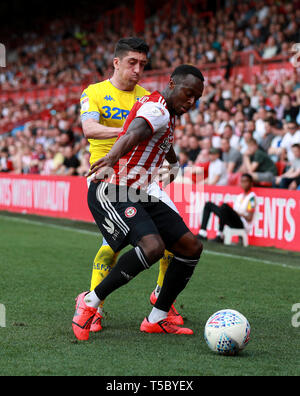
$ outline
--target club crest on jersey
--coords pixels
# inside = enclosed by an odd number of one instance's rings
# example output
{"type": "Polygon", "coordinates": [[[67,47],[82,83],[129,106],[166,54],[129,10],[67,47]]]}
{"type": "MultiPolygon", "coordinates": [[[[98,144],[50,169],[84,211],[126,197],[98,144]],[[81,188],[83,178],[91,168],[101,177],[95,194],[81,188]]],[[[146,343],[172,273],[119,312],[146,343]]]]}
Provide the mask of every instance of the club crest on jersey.
{"type": "Polygon", "coordinates": [[[137,209],[134,207],[128,207],[125,211],[125,215],[127,218],[131,218],[135,216],[137,212],[137,209]]]}

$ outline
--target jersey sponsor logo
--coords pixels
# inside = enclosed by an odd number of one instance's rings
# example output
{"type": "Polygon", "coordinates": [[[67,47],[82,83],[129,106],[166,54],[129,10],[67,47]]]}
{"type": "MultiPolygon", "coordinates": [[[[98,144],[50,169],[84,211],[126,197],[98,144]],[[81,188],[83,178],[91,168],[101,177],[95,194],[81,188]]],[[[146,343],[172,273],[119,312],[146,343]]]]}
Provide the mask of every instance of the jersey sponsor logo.
{"type": "Polygon", "coordinates": [[[128,207],[125,211],[125,215],[127,218],[131,218],[135,216],[137,212],[137,209],[134,207],[128,207]]]}
{"type": "Polygon", "coordinates": [[[106,119],[110,119],[121,120],[126,119],[128,115],[131,112],[128,110],[121,109],[117,107],[110,108],[112,107],[108,106],[103,106],[102,108],[103,112],[102,117],[106,119]]]}
{"type": "Polygon", "coordinates": [[[105,100],[110,101],[115,101],[115,99],[109,95],[106,95],[104,98],[105,100]]]}
{"type": "Polygon", "coordinates": [[[162,151],[167,152],[169,151],[171,146],[171,141],[170,143],[169,138],[165,138],[163,143],[159,145],[159,146],[162,151]]]}

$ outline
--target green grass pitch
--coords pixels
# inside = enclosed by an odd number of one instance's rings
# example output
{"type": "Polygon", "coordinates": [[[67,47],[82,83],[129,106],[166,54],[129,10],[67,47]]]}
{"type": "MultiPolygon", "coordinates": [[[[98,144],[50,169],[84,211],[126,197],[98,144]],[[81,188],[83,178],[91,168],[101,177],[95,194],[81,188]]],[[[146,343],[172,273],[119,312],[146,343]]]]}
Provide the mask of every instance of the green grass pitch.
{"type": "Polygon", "coordinates": [[[88,342],[76,342],[71,326],[76,295],[89,287],[92,261],[101,243],[101,238],[94,225],[75,222],[0,213],[0,303],[6,306],[6,327],[0,327],[0,376],[9,375],[35,376],[39,375],[158,376],[259,375],[300,375],[300,327],[292,327],[292,306],[300,301],[300,254],[272,249],[229,247],[206,243],[202,258],[188,287],[178,298],[176,305],[186,320],[185,324],[194,330],[195,336],[153,335],[139,333],[140,323],[150,310],[149,296],[155,285],[158,272],[157,264],[108,297],[105,305],[106,315],[103,332],[91,335],[88,342]],[[217,356],[209,350],[203,338],[204,325],[209,316],[216,311],[225,308],[233,308],[244,314],[249,320],[252,330],[250,343],[242,353],[235,357],[217,356]]]}

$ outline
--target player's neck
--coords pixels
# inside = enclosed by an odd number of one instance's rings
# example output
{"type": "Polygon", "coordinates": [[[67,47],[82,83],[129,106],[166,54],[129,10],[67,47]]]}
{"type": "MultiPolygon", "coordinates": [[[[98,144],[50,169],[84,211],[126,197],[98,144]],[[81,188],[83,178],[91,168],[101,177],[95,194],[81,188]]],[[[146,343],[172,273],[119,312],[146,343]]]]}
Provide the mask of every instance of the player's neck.
{"type": "Polygon", "coordinates": [[[164,98],[166,102],[168,111],[169,111],[170,115],[175,115],[175,112],[173,110],[169,100],[169,92],[168,88],[167,88],[163,90],[161,94],[164,98]]]}
{"type": "Polygon", "coordinates": [[[134,89],[135,85],[136,84],[131,84],[119,78],[118,77],[118,76],[114,74],[109,80],[114,87],[120,90],[125,91],[131,91],[134,89]]]}

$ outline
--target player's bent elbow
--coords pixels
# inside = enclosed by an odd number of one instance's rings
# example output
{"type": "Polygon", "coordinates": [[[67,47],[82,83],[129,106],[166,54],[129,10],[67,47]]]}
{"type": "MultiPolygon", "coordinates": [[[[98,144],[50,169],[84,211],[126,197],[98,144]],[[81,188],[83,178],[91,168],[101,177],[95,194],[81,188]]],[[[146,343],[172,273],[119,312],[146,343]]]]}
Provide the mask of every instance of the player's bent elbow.
{"type": "Polygon", "coordinates": [[[96,133],[95,129],[99,127],[99,123],[92,119],[88,119],[82,122],[82,130],[84,135],[86,139],[91,139],[96,138],[96,133]]]}
{"type": "Polygon", "coordinates": [[[87,139],[91,139],[95,136],[92,135],[94,135],[90,127],[88,126],[82,126],[82,130],[85,138],[87,139]]]}

